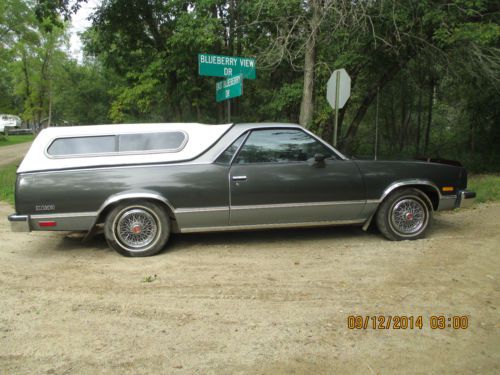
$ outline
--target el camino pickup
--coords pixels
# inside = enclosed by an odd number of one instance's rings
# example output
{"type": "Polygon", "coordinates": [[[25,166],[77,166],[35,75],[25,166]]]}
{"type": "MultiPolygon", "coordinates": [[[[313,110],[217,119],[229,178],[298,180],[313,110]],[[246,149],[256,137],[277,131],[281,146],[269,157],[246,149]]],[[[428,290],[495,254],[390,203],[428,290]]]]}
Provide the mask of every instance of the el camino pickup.
{"type": "Polygon", "coordinates": [[[118,252],[127,256],[147,256],[156,254],[164,248],[171,233],[177,233],[353,224],[367,228],[373,221],[384,236],[391,240],[412,240],[422,238],[430,228],[433,211],[454,209],[471,203],[476,193],[467,190],[467,173],[463,167],[420,161],[375,161],[351,160],[307,130],[297,125],[279,123],[208,125],[192,123],[105,125],[49,128],[39,134],[17,171],[15,214],[8,216],[14,231],[87,231],[90,237],[99,226],[103,227],[107,243],[118,252]]]}

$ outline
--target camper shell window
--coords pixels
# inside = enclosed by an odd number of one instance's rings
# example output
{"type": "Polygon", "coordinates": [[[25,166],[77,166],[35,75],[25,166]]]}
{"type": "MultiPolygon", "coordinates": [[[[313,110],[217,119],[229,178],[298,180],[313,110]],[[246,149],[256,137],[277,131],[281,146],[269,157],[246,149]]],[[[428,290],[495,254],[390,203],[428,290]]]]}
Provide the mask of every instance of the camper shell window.
{"type": "Polygon", "coordinates": [[[88,136],[59,138],[54,140],[47,149],[47,154],[51,157],[93,156],[116,154],[125,154],[147,152],[177,152],[183,149],[187,141],[187,136],[184,132],[178,131],[173,131],[169,132],[145,133],[112,135],[100,136],[88,136]]]}

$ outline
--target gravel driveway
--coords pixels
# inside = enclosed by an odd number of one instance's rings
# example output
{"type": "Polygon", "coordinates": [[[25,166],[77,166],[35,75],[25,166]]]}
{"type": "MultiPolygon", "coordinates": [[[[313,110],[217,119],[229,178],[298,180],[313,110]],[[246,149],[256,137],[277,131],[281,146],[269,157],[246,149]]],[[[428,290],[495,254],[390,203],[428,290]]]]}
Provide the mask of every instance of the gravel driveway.
{"type": "Polygon", "coordinates": [[[21,161],[22,157],[26,154],[30,147],[33,142],[29,142],[25,143],[22,143],[8,146],[4,146],[0,147],[0,167],[2,167],[13,163],[17,161],[21,161]]]}
{"type": "Polygon", "coordinates": [[[133,259],[125,258],[108,249],[102,236],[85,245],[58,233],[10,233],[5,216],[13,210],[5,204],[0,204],[0,374],[93,374],[209,373],[218,374],[252,373],[267,374],[350,374],[417,373],[421,374],[500,373],[500,273],[500,204],[482,205],[478,208],[436,215],[434,228],[427,239],[410,242],[390,242],[373,233],[365,233],[357,228],[331,228],[237,233],[176,235],[165,252],[155,257],[133,259]],[[423,316],[423,329],[347,329],[348,315],[423,316]],[[468,329],[431,329],[429,320],[432,315],[468,316],[468,329]]]}

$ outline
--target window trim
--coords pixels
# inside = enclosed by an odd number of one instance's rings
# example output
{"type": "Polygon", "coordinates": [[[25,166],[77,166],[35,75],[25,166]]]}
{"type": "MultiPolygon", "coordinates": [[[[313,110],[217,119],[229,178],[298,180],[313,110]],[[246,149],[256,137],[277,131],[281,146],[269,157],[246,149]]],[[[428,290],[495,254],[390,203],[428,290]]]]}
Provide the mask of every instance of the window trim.
{"type": "Polygon", "coordinates": [[[79,158],[94,157],[140,155],[149,154],[172,153],[180,152],[184,149],[189,139],[189,136],[185,130],[169,130],[167,131],[157,131],[135,132],[104,134],[87,134],[62,136],[51,138],[47,146],[44,151],[45,156],[51,159],[62,159],[79,158]],[[174,149],[145,150],[131,151],[117,151],[119,147],[119,137],[122,135],[156,134],[159,133],[181,133],[184,135],[184,139],[178,148],[174,149]],[[53,155],[49,153],[49,149],[55,141],[61,139],[84,138],[94,138],[97,137],[115,137],[115,151],[111,152],[86,153],[82,154],[53,155]]]}
{"type": "MultiPolygon", "coordinates": [[[[324,146],[332,152],[332,157],[334,154],[336,158],[331,161],[340,161],[345,160],[329,145],[315,136],[314,134],[309,132],[302,128],[294,127],[270,127],[266,128],[257,129],[255,128],[247,130],[247,134],[244,140],[231,160],[231,167],[233,164],[240,166],[256,165],[267,164],[265,165],[276,164],[282,165],[285,164],[301,164],[308,163],[308,160],[302,161],[272,162],[260,162],[240,164],[236,164],[234,163],[240,152],[245,145],[252,132],[255,132],[269,130],[293,130],[297,131],[302,132],[310,137],[324,146]]],[[[238,139],[239,137],[235,138],[238,139]]]]}
{"type": "Polygon", "coordinates": [[[223,151],[218,154],[214,161],[214,164],[225,165],[231,166],[236,156],[245,143],[251,132],[251,130],[247,130],[237,136],[227,147],[223,149],[223,151]],[[243,136],[244,136],[242,141],[232,156],[228,163],[222,163],[217,161],[236,141],[242,137],[243,136]]]}

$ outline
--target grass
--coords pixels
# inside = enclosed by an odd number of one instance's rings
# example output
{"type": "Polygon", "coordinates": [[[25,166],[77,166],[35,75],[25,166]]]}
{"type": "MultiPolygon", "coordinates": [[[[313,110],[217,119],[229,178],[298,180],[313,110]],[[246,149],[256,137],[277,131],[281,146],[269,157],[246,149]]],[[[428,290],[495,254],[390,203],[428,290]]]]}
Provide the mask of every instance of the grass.
{"type": "Polygon", "coordinates": [[[13,205],[14,203],[14,194],[16,178],[16,174],[17,166],[15,165],[7,165],[9,166],[0,167],[0,200],[5,201],[13,205]]]}
{"type": "Polygon", "coordinates": [[[0,147],[4,146],[13,145],[21,143],[29,142],[33,141],[34,137],[34,135],[30,134],[27,134],[23,135],[10,135],[6,136],[4,135],[0,135],[0,147]]]}
{"type": "Polygon", "coordinates": [[[141,282],[146,283],[150,283],[154,281],[158,278],[156,274],[152,276],[152,275],[147,276],[142,279],[141,282]]]}
{"type": "Polygon", "coordinates": [[[493,201],[500,201],[500,175],[471,175],[468,179],[468,189],[476,192],[477,196],[475,202],[477,203],[481,203],[493,201]]]}

